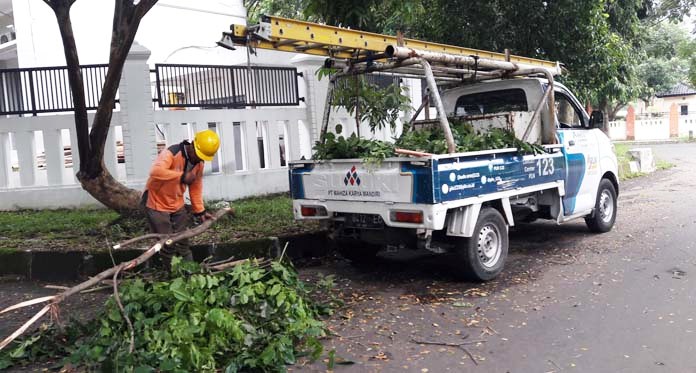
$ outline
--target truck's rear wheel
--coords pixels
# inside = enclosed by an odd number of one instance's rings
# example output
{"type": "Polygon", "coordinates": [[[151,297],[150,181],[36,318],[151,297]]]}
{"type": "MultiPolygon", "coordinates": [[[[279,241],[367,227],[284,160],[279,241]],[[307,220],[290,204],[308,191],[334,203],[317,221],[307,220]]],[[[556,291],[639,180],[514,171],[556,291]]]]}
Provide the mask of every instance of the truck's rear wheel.
{"type": "Polygon", "coordinates": [[[617,199],[615,187],[611,181],[607,179],[602,179],[599,185],[594,212],[585,218],[586,223],[588,227],[592,232],[601,233],[607,232],[611,230],[615,222],[617,211],[617,199]]]}
{"type": "Polygon", "coordinates": [[[376,255],[379,251],[380,247],[376,245],[372,245],[358,240],[339,240],[334,242],[338,251],[342,256],[350,261],[354,264],[359,265],[368,264],[366,263],[374,262],[376,255]]]}
{"type": "Polygon", "coordinates": [[[494,278],[502,271],[508,252],[508,244],[509,246],[507,225],[502,215],[495,208],[483,208],[480,213],[475,227],[473,236],[470,238],[462,239],[458,250],[458,254],[461,259],[461,275],[467,279],[478,281],[488,281],[494,278]]]}

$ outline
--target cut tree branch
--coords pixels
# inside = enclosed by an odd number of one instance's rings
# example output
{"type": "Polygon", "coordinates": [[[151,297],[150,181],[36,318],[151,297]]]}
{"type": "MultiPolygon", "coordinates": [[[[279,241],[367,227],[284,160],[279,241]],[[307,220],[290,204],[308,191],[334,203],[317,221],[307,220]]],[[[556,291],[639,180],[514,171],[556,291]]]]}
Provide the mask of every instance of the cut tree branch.
{"type": "Polygon", "coordinates": [[[134,348],[134,330],[133,325],[125,310],[125,309],[120,299],[118,288],[118,276],[120,269],[114,273],[113,280],[113,292],[114,298],[127,324],[130,334],[130,338],[129,353],[133,354],[134,348]]]}
{"type": "Polygon", "coordinates": [[[41,298],[24,302],[6,309],[4,311],[21,308],[30,305],[50,301],[47,305],[26,323],[11,335],[0,342],[0,351],[23,333],[34,323],[38,320],[50,309],[57,310],[59,304],[68,297],[81,292],[98,284],[104,280],[117,274],[122,271],[126,271],[136,267],[144,263],[161,250],[163,246],[172,244],[185,239],[201,234],[206,230],[216,221],[222,217],[234,211],[232,208],[225,208],[217,211],[213,214],[212,218],[193,228],[162,238],[141,255],[134,259],[119,264],[92,277],[90,279],[68,289],[54,296],[41,298]]]}

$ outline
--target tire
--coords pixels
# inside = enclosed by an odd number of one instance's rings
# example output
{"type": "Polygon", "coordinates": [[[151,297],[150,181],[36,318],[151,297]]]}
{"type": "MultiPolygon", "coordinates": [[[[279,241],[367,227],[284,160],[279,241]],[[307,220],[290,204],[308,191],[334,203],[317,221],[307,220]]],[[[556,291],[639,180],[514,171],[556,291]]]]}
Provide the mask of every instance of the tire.
{"type": "Polygon", "coordinates": [[[346,259],[347,259],[356,265],[364,265],[376,262],[376,256],[380,249],[379,246],[367,244],[367,243],[355,240],[341,240],[339,241],[335,241],[335,245],[338,252],[346,259]]]}
{"type": "Polygon", "coordinates": [[[605,178],[600,181],[594,210],[592,214],[585,217],[586,224],[591,231],[597,233],[604,233],[610,231],[613,227],[616,219],[617,211],[617,199],[615,187],[611,181],[605,178]]]}
{"type": "Polygon", "coordinates": [[[457,250],[460,261],[459,274],[466,279],[476,281],[488,281],[493,279],[498,276],[503,269],[508,253],[508,245],[509,245],[507,225],[502,215],[495,208],[483,208],[480,213],[475,227],[473,237],[462,239],[457,250]]]}

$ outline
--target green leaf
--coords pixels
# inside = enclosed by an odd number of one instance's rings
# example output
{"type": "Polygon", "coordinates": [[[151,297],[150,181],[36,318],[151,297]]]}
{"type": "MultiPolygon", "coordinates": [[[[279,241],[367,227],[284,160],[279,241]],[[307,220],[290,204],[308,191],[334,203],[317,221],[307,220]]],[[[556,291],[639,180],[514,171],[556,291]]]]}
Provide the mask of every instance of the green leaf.
{"type": "Polygon", "coordinates": [[[274,296],[279,293],[281,289],[281,285],[279,284],[274,284],[268,291],[268,295],[273,296],[274,296]]]}
{"type": "Polygon", "coordinates": [[[286,298],[286,293],[284,292],[280,292],[276,297],[276,303],[279,308],[284,302],[286,298]]]}
{"type": "Polygon", "coordinates": [[[139,366],[134,369],[134,373],[148,373],[155,372],[155,369],[149,366],[145,365],[140,365],[142,366],[139,366]]]}

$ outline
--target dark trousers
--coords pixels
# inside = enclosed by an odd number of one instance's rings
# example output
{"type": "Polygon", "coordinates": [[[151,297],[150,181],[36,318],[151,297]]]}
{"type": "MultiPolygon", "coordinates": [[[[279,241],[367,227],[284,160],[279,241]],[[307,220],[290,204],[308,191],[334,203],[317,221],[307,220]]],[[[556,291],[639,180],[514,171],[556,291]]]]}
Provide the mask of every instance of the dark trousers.
{"type": "MultiPolygon", "coordinates": [[[[189,213],[183,208],[173,213],[158,211],[146,207],[146,211],[151,233],[168,234],[180,232],[188,228],[191,222],[189,213]]],[[[165,245],[160,252],[162,259],[162,263],[168,271],[171,267],[171,260],[174,255],[181,257],[185,260],[193,261],[192,253],[189,247],[188,239],[169,245],[165,245]]]]}

